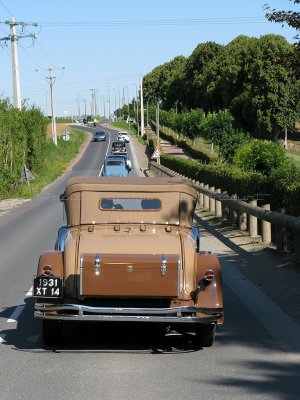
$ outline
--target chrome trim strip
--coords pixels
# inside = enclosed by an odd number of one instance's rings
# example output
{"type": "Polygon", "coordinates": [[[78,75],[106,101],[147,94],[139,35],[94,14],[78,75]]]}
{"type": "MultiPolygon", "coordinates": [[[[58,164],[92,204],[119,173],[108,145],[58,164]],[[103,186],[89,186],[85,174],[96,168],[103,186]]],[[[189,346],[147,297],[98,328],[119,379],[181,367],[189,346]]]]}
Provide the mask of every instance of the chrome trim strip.
{"type": "Polygon", "coordinates": [[[166,274],[167,268],[167,260],[165,255],[162,255],[161,271],[161,275],[164,276],[166,274]]]}
{"type": "Polygon", "coordinates": [[[80,256],[80,295],[82,295],[82,283],[83,267],[83,253],[81,253],[80,256]]]}
{"type": "Polygon", "coordinates": [[[181,266],[181,260],[180,255],[177,256],[178,274],[178,297],[181,297],[179,296],[180,292],[180,282],[181,266]]]}
{"type": "Polygon", "coordinates": [[[164,322],[183,323],[200,322],[211,323],[216,322],[223,317],[223,309],[219,308],[213,309],[190,306],[186,306],[169,308],[133,308],[111,307],[94,307],[76,304],[54,305],[47,305],[36,303],[35,308],[34,317],[40,319],[76,320],[82,320],[97,321],[101,320],[112,321],[133,321],[164,322]],[[196,317],[195,312],[207,315],[206,317],[196,317]],[[62,311],[64,313],[58,313],[62,311]],[[52,312],[58,312],[57,314],[52,312]]]}
{"type": "Polygon", "coordinates": [[[94,271],[96,275],[99,275],[100,273],[100,267],[101,269],[100,260],[100,255],[98,254],[96,254],[95,258],[94,271]]]}

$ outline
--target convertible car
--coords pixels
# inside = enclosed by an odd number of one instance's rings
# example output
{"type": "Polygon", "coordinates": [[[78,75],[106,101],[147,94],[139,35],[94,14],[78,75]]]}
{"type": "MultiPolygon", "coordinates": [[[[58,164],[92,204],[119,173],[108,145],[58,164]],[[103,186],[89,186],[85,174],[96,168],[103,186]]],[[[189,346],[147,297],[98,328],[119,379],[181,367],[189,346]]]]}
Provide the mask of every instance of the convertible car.
{"type": "Polygon", "coordinates": [[[45,345],[53,345],[61,340],[64,321],[72,321],[75,330],[77,321],[105,322],[110,321],[148,323],[155,323],[180,331],[191,332],[194,342],[201,346],[212,346],[217,324],[223,324],[223,302],[221,272],[218,259],[208,251],[200,251],[198,227],[192,223],[198,194],[192,185],[179,178],[87,177],[70,178],[61,199],[64,203],[68,223],[59,227],[55,249],[41,253],[34,282],[34,295],[36,299],[34,316],[42,321],[42,334],[45,345]]]}

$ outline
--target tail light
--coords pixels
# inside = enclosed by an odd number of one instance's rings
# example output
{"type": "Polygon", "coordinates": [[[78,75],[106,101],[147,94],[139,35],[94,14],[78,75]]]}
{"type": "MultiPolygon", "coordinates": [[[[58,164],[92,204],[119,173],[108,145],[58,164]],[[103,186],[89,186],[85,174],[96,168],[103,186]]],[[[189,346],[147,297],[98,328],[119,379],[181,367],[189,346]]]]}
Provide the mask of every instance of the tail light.
{"type": "Polygon", "coordinates": [[[43,275],[48,276],[54,275],[53,274],[52,267],[49,265],[45,265],[47,266],[44,266],[42,270],[43,270],[43,275]]]}
{"type": "Polygon", "coordinates": [[[204,275],[204,279],[207,283],[211,283],[214,279],[215,278],[214,271],[211,269],[209,269],[205,271],[204,275]]]}

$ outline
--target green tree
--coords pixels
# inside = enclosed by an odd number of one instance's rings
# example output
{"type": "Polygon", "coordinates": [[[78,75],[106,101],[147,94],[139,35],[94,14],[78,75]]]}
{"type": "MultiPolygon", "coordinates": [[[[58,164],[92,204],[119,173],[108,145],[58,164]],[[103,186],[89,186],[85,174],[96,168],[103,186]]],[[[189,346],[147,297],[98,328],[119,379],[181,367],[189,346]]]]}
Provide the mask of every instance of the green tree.
{"type": "Polygon", "coordinates": [[[190,109],[195,108],[202,108],[207,111],[208,94],[207,89],[208,83],[213,75],[212,76],[211,67],[214,63],[214,60],[218,58],[221,54],[223,49],[223,46],[214,42],[206,42],[198,45],[190,56],[186,59],[185,80],[186,87],[184,104],[190,109]],[[210,79],[206,79],[209,74],[210,79]]]}
{"type": "MultiPolygon", "coordinates": [[[[253,129],[253,127],[245,117],[244,112],[245,106],[248,102],[250,83],[250,73],[253,60],[254,47],[258,39],[249,37],[244,35],[240,35],[224,47],[222,60],[218,60],[220,64],[218,78],[218,90],[220,93],[222,100],[222,109],[229,109],[234,119],[234,126],[239,129],[247,130],[248,131],[253,129]]],[[[217,78],[211,77],[214,81],[217,78]]]]}
{"type": "MultiPolygon", "coordinates": [[[[287,65],[290,65],[298,79],[300,79],[300,67],[299,63],[300,53],[300,11],[289,10],[287,11],[283,10],[279,11],[273,8],[271,11],[266,13],[266,16],[269,21],[272,21],[277,23],[286,24],[295,29],[297,33],[294,38],[296,39],[295,46],[295,53],[290,57],[286,59],[287,65]]],[[[270,4],[265,4],[264,7],[265,10],[270,10],[270,4]]],[[[289,0],[296,4],[300,4],[300,0],[289,0]]]]}
{"type": "Polygon", "coordinates": [[[205,138],[212,142],[214,145],[218,146],[219,158],[221,160],[231,163],[234,154],[237,148],[243,143],[249,140],[249,135],[245,133],[236,131],[232,126],[233,118],[229,112],[230,111],[226,110],[215,113],[208,114],[204,120],[200,128],[201,135],[205,138]]]}
{"type": "Polygon", "coordinates": [[[148,74],[144,76],[143,83],[144,95],[147,100],[154,102],[156,102],[158,98],[161,99],[165,108],[168,109],[172,108],[180,93],[184,91],[184,85],[181,81],[182,79],[181,75],[185,64],[185,58],[182,56],[178,56],[171,61],[159,66],[155,68],[148,74]],[[178,94],[175,93],[178,91],[178,94]]]}
{"type": "Polygon", "coordinates": [[[257,41],[256,48],[250,75],[251,81],[247,103],[244,108],[244,113],[245,117],[250,119],[249,124],[255,125],[255,130],[259,137],[271,137],[277,139],[280,133],[283,133],[285,129],[293,129],[295,122],[299,117],[297,110],[299,103],[298,93],[299,93],[299,83],[289,72],[283,63],[283,59],[294,51],[293,46],[288,43],[283,37],[276,35],[267,35],[262,37],[257,41]],[[254,118],[255,122],[250,120],[254,118]]]}

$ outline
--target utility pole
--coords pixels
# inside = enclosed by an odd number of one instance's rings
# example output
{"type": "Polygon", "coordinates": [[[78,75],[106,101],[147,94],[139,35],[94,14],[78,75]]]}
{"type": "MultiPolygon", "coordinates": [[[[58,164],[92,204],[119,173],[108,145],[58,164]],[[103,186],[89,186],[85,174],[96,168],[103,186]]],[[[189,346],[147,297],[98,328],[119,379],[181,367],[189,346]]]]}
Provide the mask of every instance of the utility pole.
{"type": "Polygon", "coordinates": [[[111,119],[111,113],[110,98],[110,91],[109,86],[107,86],[108,92],[108,100],[109,112],[108,110],[109,116],[109,122],[111,119]]]}
{"type": "Polygon", "coordinates": [[[127,88],[127,93],[128,109],[128,117],[129,131],[130,133],[130,107],[129,94],[128,85],[127,88]]]}
{"type": "MultiPolygon", "coordinates": [[[[157,144],[156,148],[160,149],[160,138],[159,123],[159,119],[160,105],[160,101],[158,98],[157,102],[156,115],[156,126],[157,144]]],[[[160,153],[157,158],[157,164],[160,164],[160,153]]]]}
{"type": "Polygon", "coordinates": [[[85,113],[84,112],[85,119],[87,115],[86,114],[86,99],[83,99],[84,103],[84,107],[85,113]]]}
{"type": "Polygon", "coordinates": [[[92,102],[91,105],[92,105],[91,109],[91,113],[94,118],[96,115],[96,89],[91,89],[92,102]]]}
{"type": "MultiPolygon", "coordinates": [[[[54,144],[57,145],[57,139],[56,126],[56,122],[54,108],[54,101],[53,90],[53,86],[56,80],[56,79],[53,75],[52,77],[53,68],[50,67],[47,69],[49,76],[45,78],[49,80],[50,88],[51,113],[52,123],[52,136],[54,144]]],[[[61,69],[65,69],[63,66],[61,69]]]]}
{"type": "Polygon", "coordinates": [[[55,81],[55,77],[52,76],[52,68],[48,68],[49,73],[49,77],[46,79],[49,79],[50,87],[51,105],[52,126],[52,136],[54,144],[57,145],[57,139],[56,124],[54,108],[53,93],[53,85],[55,81]]]}
{"type": "Polygon", "coordinates": [[[140,134],[139,127],[139,110],[138,97],[137,86],[136,88],[136,103],[137,101],[136,105],[137,121],[137,136],[141,135],[140,134]]]}
{"type": "Polygon", "coordinates": [[[10,25],[10,35],[7,37],[1,38],[0,41],[4,40],[5,41],[11,41],[11,46],[12,68],[13,90],[13,106],[16,108],[21,109],[22,105],[21,104],[21,97],[20,84],[19,69],[18,56],[17,45],[17,41],[20,39],[29,37],[35,40],[36,36],[32,34],[26,35],[16,35],[16,26],[21,24],[23,28],[26,26],[31,25],[35,27],[39,25],[35,23],[31,23],[17,22],[15,21],[14,17],[10,17],[12,18],[8,21],[3,22],[10,25]]]}
{"type": "Polygon", "coordinates": [[[77,111],[78,121],[80,117],[80,101],[79,94],[77,94],[77,99],[76,97],[77,103],[77,111]]]}
{"type": "Polygon", "coordinates": [[[123,119],[122,118],[121,104],[120,99],[120,88],[118,85],[118,93],[119,107],[119,120],[123,119]]]}
{"type": "Polygon", "coordinates": [[[143,78],[141,75],[140,80],[140,99],[141,117],[141,136],[143,137],[145,131],[144,126],[144,114],[143,97],[143,78]]]}

